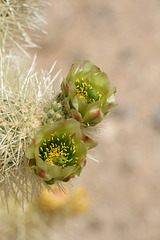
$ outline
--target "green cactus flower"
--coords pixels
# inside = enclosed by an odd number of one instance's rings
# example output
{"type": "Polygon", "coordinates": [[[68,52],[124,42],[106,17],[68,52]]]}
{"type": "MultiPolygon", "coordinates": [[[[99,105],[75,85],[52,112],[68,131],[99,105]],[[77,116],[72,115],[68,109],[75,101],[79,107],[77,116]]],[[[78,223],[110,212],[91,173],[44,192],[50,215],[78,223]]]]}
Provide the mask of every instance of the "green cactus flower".
{"type": "Polygon", "coordinates": [[[99,68],[89,61],[84,61],[83,65],[80,68],[80,64],[78,63],[73,64],[71,68],[67,77],[63,81],[61,85],[62,91],[66,98],[65,98],[68,103],[68,108],[70,108],[72,113],[73,118],[77,120],[86,125],[91,125],[93,126],[99,123],[109,111],[109,109],[115,106],[114,101],[114,96],[116,91],[115,87],[111,85],[106,74],[99,69],[99,68]]]}
{"type": "Polygon", "coordinates": [[[97,143],[83,133],[80,128],[80,123],[74,119],[69,119],[56,122],[51,125],[46,125],[40,129],[38,133],[35,136],[35,138],[26,151],[26,156],[29,160],[30,158],[29,165],[34,172],[34,173],[40,176],[45,182],[49,184],[53,184],[56,180],[67,181],[71,178],[75,177],[75,174],[79,176],[86,162],[86,157],[87,149],[94,147],[97,143]]]}

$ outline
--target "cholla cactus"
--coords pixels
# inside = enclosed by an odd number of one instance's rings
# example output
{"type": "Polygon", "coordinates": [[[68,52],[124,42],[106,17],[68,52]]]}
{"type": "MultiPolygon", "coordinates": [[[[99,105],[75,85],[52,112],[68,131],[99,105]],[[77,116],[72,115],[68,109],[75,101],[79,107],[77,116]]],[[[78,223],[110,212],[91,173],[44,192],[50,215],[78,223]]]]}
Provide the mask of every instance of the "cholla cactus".
{"type": "Polygon", "coordinates": [[[93,126],[97,124],[103,120],[104,116],[108,113],[109,109],[115,106],[114,101],[114,97],[116,89],[110,83],[107,76],[104,72],[101,72],[99,68],[95,65],[89,61],[84,61],[83,66],[82,64],[81,68],[79,63],[73,64],[67,77],[63,81],[62,86],[62,90],[65,96],[67,101],[73,117],[85,125],[89,125],[93,126]]]}
{"type": "Polygon", "coordinates": [[[0,112],[0,197],[7,202],[10,195],[13,195],[16,200],[19,200],[20,193],[22,193],[22,203],[25,196],[29,200],[38,194],[42,184],[50,184],[69,181],[72,177],[79,176],[86,162],[87,151],[98,144],[84,132],[84,125],[86,130],[88,126],[93,126],[97,125],[114,105],[114,100],[115,88],[110,83],[106,74],[89,61],[85,61],[81,68],[79,64],[73,64],[67,77],[62,81],[61,90],[56,91],[54,83],[59,75],[59,71],[52,79],[51,74],[54,68],[55,63],[49,72],[41,70],[39,74],[35,71],[35,59],[28,70],[21,66],[17,60],[17,56],[8,55],[8,49],[17,47],[27,54],[25,50],[26,47],[36,47],[29,36],[37,37],[37,31],[42,29],[38,24],[44,22],[40,10],[47,4],[41,0],[0,0],[0,103],[1,107],[0,112]]]}
{"type": "Polygon", "coordinates": [[[41,29],[41,28],[42,23],[46,23],[42,16],[41,11],[46,6],[46,2],[42,0],[32,0],[34,1],[28,0],[0,0],[0,45],[6,48],[11,47],[15,49],[17,47],[27,54],[25,50],[26,47],[36,47],[37,45],[32,40],[30,36],[34,39],[38,37],[38,32],[40,31],[44,33],[46,32],[41,29]]]}
{"type": "MultiPolygon", "coordinates": [[[[77,175],[79,176],[86,163],[86,159],[87,151],[98,144],[83,131],[82,126],[80,122],[72,118],[73,110],[69,108],[69,104],[72,104],[72,96],[68,104],[63,92],[55,90],[54,83],[59,75],[59,71],[52,79],[51,76],[54,66],[48,72],[42,70],[39,74],[35,72],[35,58],[29,70],[22,69],[19,65],[13,64],[14,57],[5,55],[0,52],[0,103],[1,107],[0,114],[0,186],[1,196],[5,195],[6,200],[11,193],[16,199],[21,191],[24,197],[32,196],[38,193],[42,183],[52,184],[56,182],[69,180],[77,175]],[[29,166],[33,172],[30,171],[29,166]]],[[[86,114],[90,113],[91,108],[97,108],[105,114],[112,103],[106,103],[107,99],[114,94],[115,88],[111,87],[106,79],[106,75],[102,75],[98,72],[94,77],[98,76],[95,85],[101,93],[107,93],[101,98],[96,101],[94,96],[91,96],[95,101],[86,104],[86,114]]],[[[76,90],[72,81],[68,83],[64,80],[62,85],[66,91],[74,97],[78,95],[78,90],[76,90]]],[[[84,120],[81,122],[94,125],[103,119],[98,118],[86,122],[84,120]]],[[[79,103],[77,114],[84,108],[84,104],[79,103]]],[[[97,71],[98,68],[88,62],[84,64],[87,64],[92,67],[97,71]]],[[[88,75],[83,72],[83,77],[88,79],[88,75]]],[[[90,84],[87,79],[86,83],[90,84]]]]}
{"type": "MultiPolygon", "coordinates": [[[[34,136],[35,132],[37,132],[39,127],[43,125],[47,116],[45,111],[43,110],[47,103],[52,100],[55,95],[54,81],[58,78],[60,72],[56,73],[54,77],[50,77],[54,67],[48,72],[42,70],[39,74],[35,72],[35,58],[31,66],[28,70],[22,69],[18,64],[14,64],[17,60],[13,57],[4,55],[0,52],[0,103],[1,107],[0,112],[0,182],[0,196],[5,196],[6,200],[11,193],[16,199],[21,191],[25,197],[29,198],[30,192],[33,195],[39,192],[42,183],[41,179],[32,174],[28,167],[28,163],[25,156],[26,147],[34,136]]],[[[56,111],[53,117],[56,121],[57,112],[56,111]]],[[[54,99],[55,106],[58,104],[54,99]]],[[[50,121],[54,121],[51,118],[50,121]]]]}

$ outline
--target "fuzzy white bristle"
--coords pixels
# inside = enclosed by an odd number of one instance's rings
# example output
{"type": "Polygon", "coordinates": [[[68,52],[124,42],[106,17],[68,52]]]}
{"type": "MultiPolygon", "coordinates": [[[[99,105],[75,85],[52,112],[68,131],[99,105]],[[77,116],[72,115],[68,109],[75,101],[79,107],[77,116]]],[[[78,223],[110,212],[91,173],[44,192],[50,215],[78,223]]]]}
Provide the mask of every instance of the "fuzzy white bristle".
{"type": "Polygon", "coordinates": [[[46,1],[40,0],[32,0],[34,1],[28,0],[3,0],[1,1],[0,2],[0,40],[1,46],[2,46],[6,48],[11,46],[14,50],[18,48],[24,53],[27,55],[27,53],[25,49],[28,47],[36,47],[38,46],[34,43],[34,39],[40,38],[38,32],[42,32],[45,33],[45,32],[42,28],[42,24],[46,23],[43,17],[42,10],[48,5],[46,1]]]}

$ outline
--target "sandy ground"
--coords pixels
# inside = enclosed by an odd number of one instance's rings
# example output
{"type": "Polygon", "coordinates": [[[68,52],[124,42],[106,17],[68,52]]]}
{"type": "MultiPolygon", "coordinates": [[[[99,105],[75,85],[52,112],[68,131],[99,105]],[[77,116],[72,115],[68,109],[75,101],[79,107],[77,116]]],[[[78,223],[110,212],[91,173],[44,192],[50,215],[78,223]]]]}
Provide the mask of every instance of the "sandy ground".
{"type": "MultiPolygon", "coordinates": [[[[119,105],[108,116],[103,124],[103,130],[99,139],[100,145],[94,155],[99,161],[98,165],[90,159],[80,178],[71,184],[84,186],[89,193],[92,200],[92,207],[87,214],[71,218],[67,221],[66,225],[57,230],[54,240],[60,239],[71,240],[98,240],[160,240],[160,234],[160,112],[160,70],[159,66],[160,60],[160,0],[123,0],[119,1],[107,0],[59,0],[53,2],[46,16],[49,22],[47,28],[48,34],[41,42],[38,57],[39,64],[49,69],[54,60],[58,60],[57,67],[63,70],[62,76],[66,75],[72,63],[89,59],[109,75],[110,80],[117,88],[116,100],[119,105]]],[[[53,239],[52,229],[50,239],[53,239]]]]}

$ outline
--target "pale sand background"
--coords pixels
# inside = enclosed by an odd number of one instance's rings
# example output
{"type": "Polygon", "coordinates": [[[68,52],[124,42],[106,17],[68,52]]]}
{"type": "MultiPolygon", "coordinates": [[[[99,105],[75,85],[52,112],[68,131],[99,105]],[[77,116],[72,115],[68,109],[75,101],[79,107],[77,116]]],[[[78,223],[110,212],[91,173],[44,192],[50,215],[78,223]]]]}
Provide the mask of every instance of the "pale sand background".
{"type": "MultiPolygon", "coordinates": [[[[99,140],[101,144],[94,156],[99,160],[99,164],[89,160],[80,178],[74,181],[72,185],[83,185],[90,194],[92,201],[92,207],[88,214],[70,218],[65,225],[57,229],[57,236],[54,240],[60,239],[71,240],[147,240],[160,240],[160,115],[158,123],[159,129],[155,127],[155,121],[160,113],[160,0],[59,0],[55,0],[47,16],[49,23],[47,28],[48,34],[41,42],[41,48],[38,52],[38,60],[41,65],[49,69],[54,60],[58,61],[57,67],[62,69],[65,77],[73,62],[89,59],[109,75],[111,81],[117,88],[116,100],[119,105],[107,118],[103,126],[104,131],[99,140]]],[[[51,232],[50,239],[54,238],[51,232]]]]}

